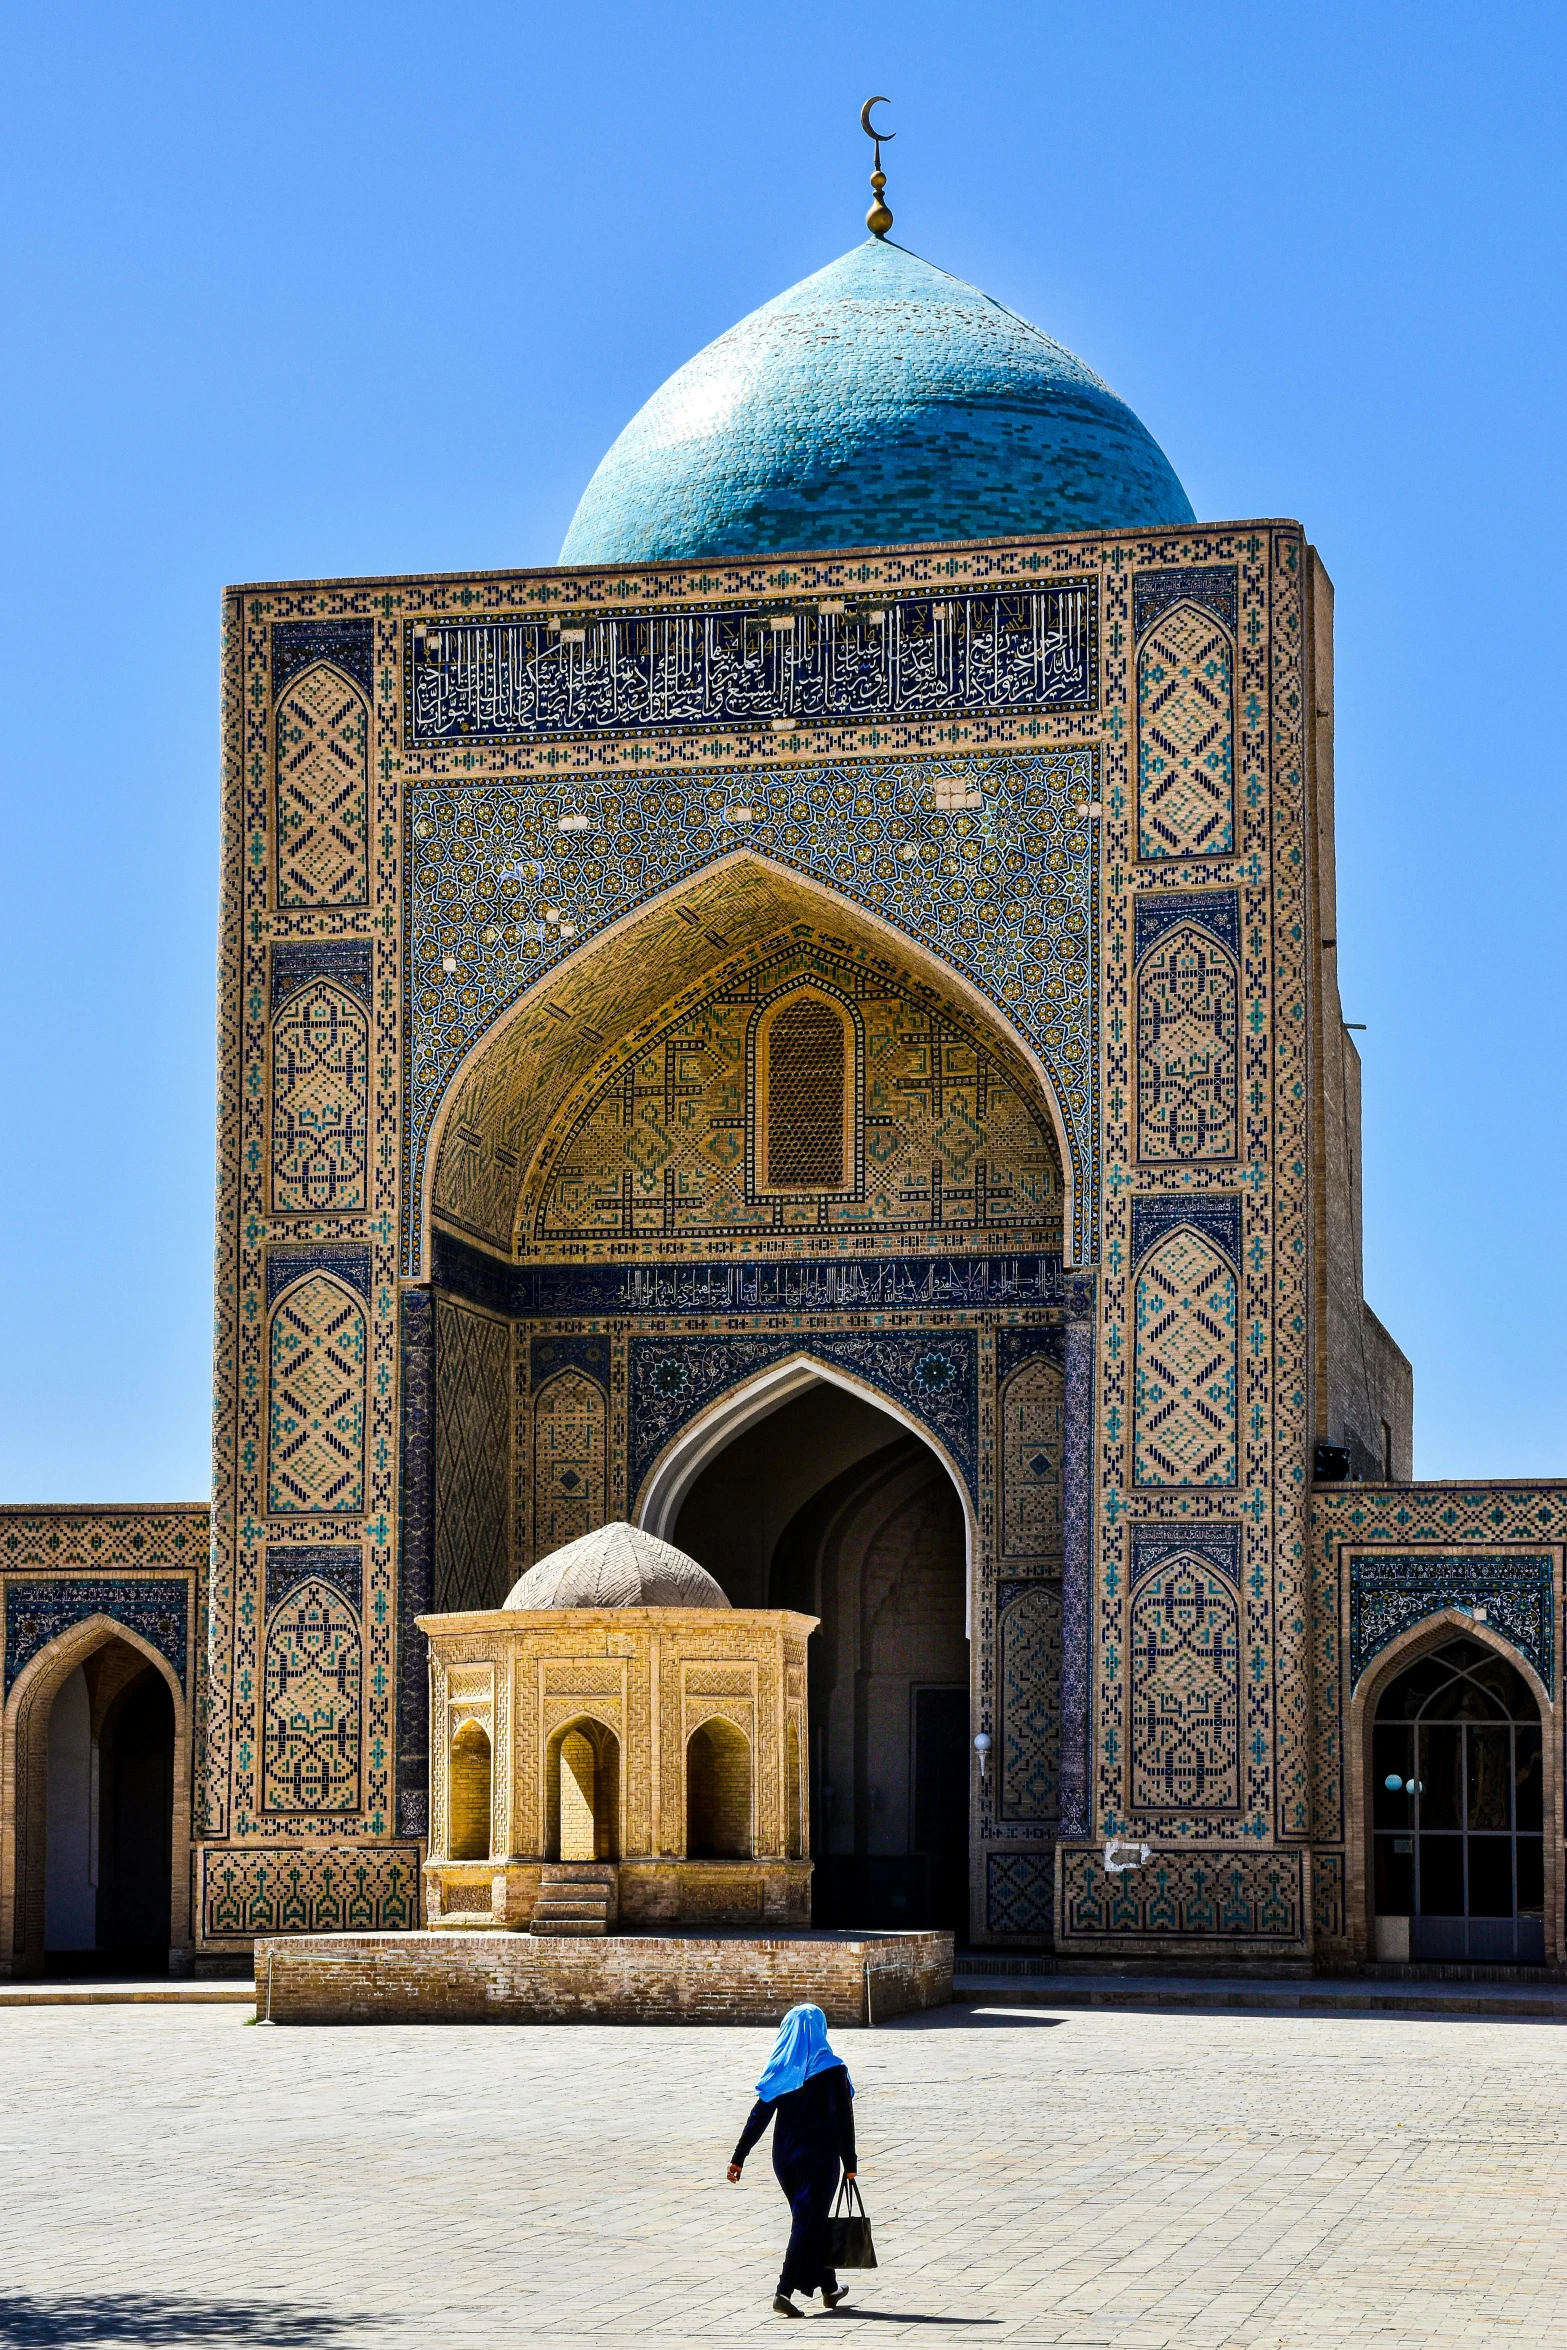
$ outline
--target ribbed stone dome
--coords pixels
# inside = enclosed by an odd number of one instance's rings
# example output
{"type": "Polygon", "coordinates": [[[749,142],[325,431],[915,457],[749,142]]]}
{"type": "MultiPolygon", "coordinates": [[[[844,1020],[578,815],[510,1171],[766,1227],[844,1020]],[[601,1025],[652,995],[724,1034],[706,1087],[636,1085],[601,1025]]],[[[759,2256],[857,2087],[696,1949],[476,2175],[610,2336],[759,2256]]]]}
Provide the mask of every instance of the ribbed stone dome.
{"type": "Polygon", "coordinates": [[[573,566],[1192,523],[1193,509],[1162,451],[1127,405],[1062,345],[988,296],[893,243],[873,238],[752,313],[688,362],[651,397],[608,451],[579,502],[559,559],[573,566]]]}
{"type": "Polygon", "coordinates": [[[716,1580],[689,1555],[644,1530],[622,1521],[600,1527],[550,1554],[526,1571],[503,1601],[506,1609],[671,1607],[676,1608],[729,1608],[731,1603],[716,1580]]]}

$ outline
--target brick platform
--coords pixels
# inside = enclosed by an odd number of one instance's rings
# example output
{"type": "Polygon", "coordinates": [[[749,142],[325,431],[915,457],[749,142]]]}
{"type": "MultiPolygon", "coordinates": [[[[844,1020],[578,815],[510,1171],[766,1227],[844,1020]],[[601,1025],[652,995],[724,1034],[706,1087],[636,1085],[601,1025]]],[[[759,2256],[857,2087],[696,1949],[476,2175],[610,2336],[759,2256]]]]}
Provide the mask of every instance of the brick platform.
{"type": "Polygon", "coordinates": [[[835,2027],[853,2027],[951,2001],[954,1937],[948,1932],[844,1934],[543,1937],[500,1931],[472,1930],[299,1936],[256,1940],[257,2013],[279,2024],[369,2023],[775,2022],[792,2003],[815,2001],[835,2027]]]}

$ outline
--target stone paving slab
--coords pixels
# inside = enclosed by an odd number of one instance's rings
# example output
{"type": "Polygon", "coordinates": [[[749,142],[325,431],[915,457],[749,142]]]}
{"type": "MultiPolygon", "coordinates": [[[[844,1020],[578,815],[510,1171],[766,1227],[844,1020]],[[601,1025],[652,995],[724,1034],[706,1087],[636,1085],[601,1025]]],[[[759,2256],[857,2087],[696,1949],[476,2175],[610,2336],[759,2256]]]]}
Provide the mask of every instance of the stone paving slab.
{"type": "Polygon", "coordinates": [[[121,1981],[89,1978],[79,1979],[0,1981],[0,2009],[23,2007],[72,2007],[136,2004],[255,2005],[255,1984],[243,1981],[203,1982],[192,1979],[140,1979],[121,1981]]]}
{"type": "MultiPolygon", "coordinates": [[[[780,2328],[768,2307],[787,2216],[761,2149],[738,2190],[721,2176],[771,2034],[739,2026],[267,2029],[232,2008],[134,2006],[12,2011],[0,2018],[0,2154],[7,2188],[0,2345],[187,2343],[334,2350],[748,2342],[780,2328]]],[[[1047,2010],[998,1996],[841,2037],[857,2083],[863,2183],[883,2262],[840,2313],[807,2321],[879,2343],[1050,2345],[1052,2350],[1301,2350],[1372,2344],[1404,2349],[1567,2339],[1567,2036],[1520,2022],[1387,2019],[1379,2016],[1047,2010]]]]}

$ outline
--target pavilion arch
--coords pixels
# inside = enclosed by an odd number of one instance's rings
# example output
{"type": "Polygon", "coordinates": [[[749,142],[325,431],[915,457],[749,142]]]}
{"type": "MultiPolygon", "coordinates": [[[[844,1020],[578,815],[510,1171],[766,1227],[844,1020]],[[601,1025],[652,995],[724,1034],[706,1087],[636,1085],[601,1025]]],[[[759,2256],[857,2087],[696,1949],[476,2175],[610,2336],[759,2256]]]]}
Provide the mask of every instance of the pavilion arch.
{"type": "Polygon", "coordinates": [[[623,1843],[621,1812],[622,1786],[620,1739],[614,1728],[588,1713],[578,1713],[556,1726],[547,1739],[545,1753],[545,1852],[552,1863],[566,1860],[612,1862],[621,1858],[623,1843]],[[593,1850],[567,1849],[574,1841],[590,1841],[593,1850]],[[584,1817],[591,1822],[591,1838],[585,1832],[584,1817]]]}
{"type": "Polygon", "coordinates": [[[1064,1245],[1069,1256],[1080,1171],[1074,1161],[1057,1078],[995,1000],[908,932],[781,862],[746,848],[716,860],[585,941],[531,985],[472,1044],[443,1089],[416,1177],[419,1195],[418,1274],[429,1273],[433,1229],[441,1225],[506,1258],[516,1254],[515,1221],[528,1171],[560,1107],[585,1080],[608,1069],[638,1028],[737,958],[803,923],[878,957],[893,957],[905,980],[967,1028],[989,1029],[1038,1092],[1055,1143],[1064,1187],[1064,1245]]]}
{"type": "Polygon", "coordinates": [[[177,1960],[191,1948],[190,1889],[191,1792],[189,1712],[181,1683],[169,1661],[141,1635],[110,1615],[95,1612],[56,1636],[19,1674],[0,1719],[0,1976],[42,1974],[44,1962],[44,1913],[47,1824],[47,1750],[50,1716],[55,1697],[72,1672],[110,1644],[120,1644],[161,1676],[171,1699],[174,1719],[169,1944],[171,1959],[177,1960]]]}
{"type": "Polygon", "coordinates": [[[1539,1709],[1542,1732],[1546,1964],[1555,1968],[1563,1963],[1561,1840],[1550,1824],[1560,1821],[1562,1800],[1560,1742],[1554,1731],[1556,1709],[1544,1681],[1519,1649],[1465,1609],[1450,1606],[1432,1613],[1393,1639],[1368,1662],[1350,1696],[1347,1731],[1349,1837],[1346,1858],[1346,1928],[1356,1956],[1367,1957],[1373,1942],[1372,1811],[1372,1735],[1381,1698],[1397,1677],[1424,1653],[1459,1635],[1494,1652],[1520,1675],[1539,1709]]]}
{"type": "Polygon", "coordinates": [[[702,1470],[742,1432],[812,1386],[832,1385],[860,1398],[916,1437],[940,1462],[958,1495],[964,1528],[965,1634],[971,1634],[973,1603],[972,1582],[977,1530],[972,1498],[960,1469],[935,1432],[881,1387],[803,1351],[769,1367],[724,1393],[692,1418],[664,1447],[646,1476],[632,1512],[635,1522],[671,1541],[683,1501],[702,1470]]]}

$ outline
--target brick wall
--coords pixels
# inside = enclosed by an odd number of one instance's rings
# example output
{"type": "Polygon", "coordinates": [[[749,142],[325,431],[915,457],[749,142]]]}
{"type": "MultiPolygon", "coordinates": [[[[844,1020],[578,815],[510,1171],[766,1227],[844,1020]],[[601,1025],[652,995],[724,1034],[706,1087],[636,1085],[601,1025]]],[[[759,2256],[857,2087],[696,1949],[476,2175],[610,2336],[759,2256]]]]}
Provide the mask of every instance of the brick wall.
{"type": "Polygon", "coordinates": [[[953,1939],[951,1933],[781,1937],[613,1936],[603,1939],[556,1939],[485,1931],[303,1936],[256,1941],[258,2011],[276,2023],[774,2022],[794,2003],[814,2000],[837,2028],[865,2023],[867,1966],[874,2021],[948,2002],[952,1995],[953,1939]]]}

